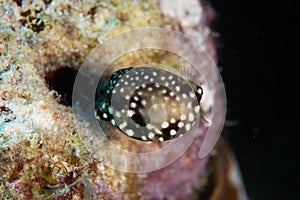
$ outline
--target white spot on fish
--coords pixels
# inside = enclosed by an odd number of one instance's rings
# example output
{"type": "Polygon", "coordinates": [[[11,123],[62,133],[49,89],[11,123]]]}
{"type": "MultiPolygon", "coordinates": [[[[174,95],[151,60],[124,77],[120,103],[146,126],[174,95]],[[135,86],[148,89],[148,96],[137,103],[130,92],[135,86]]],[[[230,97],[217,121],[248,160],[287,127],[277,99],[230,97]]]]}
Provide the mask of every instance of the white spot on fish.
{"type": "Polygon", "coordinates": [[[145,141],[147,140],[147,137],[143,135],[142,137],[141,135],[141,139],[145,141]]]}
{"type": "Polygon", "coordinates": [[[177,121],[173,118],[171,118],[170,121],[171,123],[175,123],[177,121]]]}
{"type": "Polygon", "coordinates": [[[128,110],[127,112],[127,116],[130,117],[131,117],[136,113],[132,110],[128,110]]]}
{"type": "Polygon", "coordinates": [[[116,110],[115,115],[118,119],[119,117],[120,119],[121,115],[119,111],[117,111],[116,110]]]}
{"type": "Polygon", "coordinates": [[[180,118],[182,121],[186,120],[187,116],[184,114],[182,114],[180,118]]]}
{"type": "Polygon", "coordinates": [[[199,113],[200,109],[200,106],[198,104],[194,109],[196,113],[199,113]]]}
{"type": "Polygon", "coordinates": [[[172,129],[170,132],[171,137],[172,136],[176,135],[177,131],[176,133],[176,130],[172,129]]]}
{"type": "Polygon", "coordinates": [[[139,100],[138,96],[135,96],[133,97],[135,101],[138,101],[139,100]]]}
{"type": "Polygon", "coordinates": [[[133,101],[130,105],[131,108],[136,108],[137,106],[138,105],[134,102],[133,101]]]}
{"type": "Polygon", "coordinates": [[[169,123],[167,122],[163,122],[161,126],[164,130],[166,128],[169,126],[169,123]]]}
{"type": "Polygon", "coordinates": [[[179,128],[181,128],[185,125],[184,124],[183,122],[179,122],[178,125],[179,128]]]}
{"type": "Polygon", "coordinates": [[[155,135],[153,132],[149,132],[148,134],[148,138],[151,139],[153,139],[155,135]]]}
{"type": "Polygon", "coordinates": [[[134,133],[132,129],[127,129],[129,130],[126,130],[127,135],[131,137],[135,134],[134,133]]]}
{"type": "Polygon", "coordinates": [[[194,121],[194,117],[193,113],[189,113],[189,120],[190,122],[194,121]]]}
{"type": "Polygon", "coordinates": [[[127,122],[124,122],[120,124],[119,127],[121,130],[125,128],[127,126],[127,122]]]}
{"type": "Polygon", "coordinates": [[[191,125],[189,123],[185,125],[186,132],[187,131],[189,131],[191,127],[191,125]]]}

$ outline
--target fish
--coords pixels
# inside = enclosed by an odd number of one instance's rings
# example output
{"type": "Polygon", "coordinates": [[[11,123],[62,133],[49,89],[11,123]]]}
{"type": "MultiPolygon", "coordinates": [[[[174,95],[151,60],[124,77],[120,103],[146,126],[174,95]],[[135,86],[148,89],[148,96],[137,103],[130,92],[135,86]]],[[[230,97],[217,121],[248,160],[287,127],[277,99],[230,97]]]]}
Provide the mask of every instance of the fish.
{"type": "MultiPolygon", "coordinates": [[[[130,67],[121,69],[113,72],[100,96],[96,97],[95,116],[99,122],[104,121],[108,122],[113,126],[129,137],[135,139],[143,141],[149,141],[162,142],[179,137],[190,131],[200,117],[200,104],[203,94],[203,89],[199,86],[187,80],[181,76],[167,70],[151,67],[130,67]]],[[[104,81],[99,81],[99,85],[104,81]]]]}

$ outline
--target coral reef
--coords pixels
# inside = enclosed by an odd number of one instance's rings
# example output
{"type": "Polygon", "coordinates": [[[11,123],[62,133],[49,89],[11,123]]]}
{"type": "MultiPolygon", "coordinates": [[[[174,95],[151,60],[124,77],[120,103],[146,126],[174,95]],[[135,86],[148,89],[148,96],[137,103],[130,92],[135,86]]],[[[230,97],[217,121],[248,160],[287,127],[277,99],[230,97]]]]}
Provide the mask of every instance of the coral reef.
{"type": "MultiPolygon", "coordinates": [[[[183,1],[151,0],[147,1],[117,0],[87,0],[83,1],[75,0],[5,0],[0,2],[0,181],[0,198],[5,199],[181,199],[197,199],[200,191],[208,184],[209,170],[207,166],[210,158],[199,159],[197,153],[202,138],[196,139],[186,153],[178,160],[168,167],[151,173],[135,174],[121,172],[106,166],[99,160],[94,159],[86,149],[79,137],[79,133],[84,131],[84,126],[76,128],[71,107],[65,103],[67,92],[58,90],[54,83],[57,76],[68,77],[68,72],[58,75],[57,70],[70,69],[77,70],[89,52],[107,38],[117,34],[134,28],[151,26],[171,28],[189,34],[205,47],[212,57],[216,59],[216,55],[212,40],[211,32],[207,25],[213,14],[212,10],[206,5],[194,0],[184,1],[184,7],[179,6],[183,1]]],[[[135,63],[134,58],[125,61],[135,63]]],[[[153,57],[154,62],[157,55],[154,52],[153,57]]]]}

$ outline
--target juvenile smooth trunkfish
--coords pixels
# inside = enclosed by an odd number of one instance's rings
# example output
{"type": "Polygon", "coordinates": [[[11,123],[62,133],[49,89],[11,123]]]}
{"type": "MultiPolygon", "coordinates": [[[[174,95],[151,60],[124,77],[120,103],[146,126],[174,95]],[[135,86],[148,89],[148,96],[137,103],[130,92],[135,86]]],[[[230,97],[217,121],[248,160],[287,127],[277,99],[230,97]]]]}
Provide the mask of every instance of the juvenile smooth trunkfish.
{"type": "Polygon", "coordinates": [[[132,138],[144,141],[159,141],[161,142],[175,138],[191,130],[196,121],[200,116],[200,103],[203,93],[202,88],[194,84],[175,74],[165,70],[148,67],[139,67],[137,68],[127,68],[118,70],[112,74],[105,88],[105,91],[101,93],[101,101],[97,104],[95,114],[97,119],[107,121],[112,125],[123,133],[132,138]]]}

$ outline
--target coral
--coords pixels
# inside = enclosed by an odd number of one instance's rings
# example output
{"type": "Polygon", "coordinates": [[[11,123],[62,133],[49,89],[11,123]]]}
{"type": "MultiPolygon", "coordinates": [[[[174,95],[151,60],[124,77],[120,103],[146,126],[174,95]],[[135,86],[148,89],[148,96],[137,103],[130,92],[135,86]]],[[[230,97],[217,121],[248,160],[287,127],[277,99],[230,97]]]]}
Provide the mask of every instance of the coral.
{"type": "MultiPolygon", "coordinates": [[[[47,84],[47,77],[52,73],[62,68],[70,68],[77,70],[84,59],[93,48],[106,39],[117,34],[134,28],[150,26],[169,27],[189,34],[196,38],[200,44],[204,44],[211,55],[216,58],[211,35],[204,12],[206,6],[200,5],[197,1],[189,0],[185,9],[194,8],[190,16],[182,15],[180,8],[175,12],[170,12],[174,8],[168,8],[163,0],[136,1],[126,0],[105,0],[101,1],[89,0],[82,1],[74,0],[61,1],[57,0],[5,0],[0,2],[0,178],[0,197],[10,199],[88,199],[92,198],[101,199],[186,199],[196,194],[207,182],[208,173],[206,169],[209,157],[201,160],[197,156],[197,152],[201,138],[197,139],[188,151],[178,160],[168,167],[158,171],[144,174],[133,174],[121,172],[106,166],[99,160],[95,160],[86,149],[79,137],[79,133],[86,131],[83,123],[82,127],[75,127],[73,113],[71,107],[61,104],[60,100],[66,94],[60,94],[47,84]]],[[[157,54],[153,54],[154,62],[157,54]]],[[[136,61],[128,59],[128,63],[136,61]]]]}

